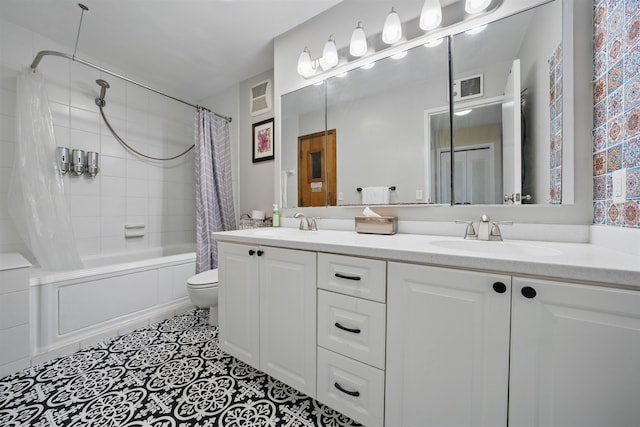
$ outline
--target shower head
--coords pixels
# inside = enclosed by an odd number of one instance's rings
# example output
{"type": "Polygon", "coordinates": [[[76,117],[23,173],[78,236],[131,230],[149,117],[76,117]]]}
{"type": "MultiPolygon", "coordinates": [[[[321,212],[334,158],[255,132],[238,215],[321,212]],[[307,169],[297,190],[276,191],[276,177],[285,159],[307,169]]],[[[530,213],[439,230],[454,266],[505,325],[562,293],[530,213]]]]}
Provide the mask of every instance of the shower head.
{"type": "Polygon", "coordinates": [[[104,98],[106,94],[106,89],[110,87],[109,83],[103,79],[99,79],[95,81],[101,88],[99,97],[95,99],[95,103],[100,107],[104,107],[106,104],[104,98]]]}

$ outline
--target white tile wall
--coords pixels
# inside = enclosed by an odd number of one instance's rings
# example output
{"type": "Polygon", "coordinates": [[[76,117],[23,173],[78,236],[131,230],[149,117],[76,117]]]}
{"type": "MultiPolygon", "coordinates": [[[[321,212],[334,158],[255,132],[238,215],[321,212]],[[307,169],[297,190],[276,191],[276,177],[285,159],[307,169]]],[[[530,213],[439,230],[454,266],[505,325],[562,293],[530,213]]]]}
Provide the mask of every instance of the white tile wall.
{"type": "MultiPolygon", "coordinates": [[[[115,252],[171,244],[191,243],[195,241],[194,152],[182,159],[171,162],[149,161],[127,152],[115,140],[104,123],[94,102],[100,88],[94,81],[102,77],[112,86],[107,90],[105,114],[116,131],[137,150],[156,156],[175,155],[193,144],[193,117],[195,112],[192,108],[66,59],[46,56],[38,67],[46,79],[57,145],[97,152],[101,155],[100,174],[96,177],[66,175],[64,182],[73,224],[73,231],[81,255],[115,252]],[[145,237],[126,241],[124,237],[124,225],[127,221],[147,224],[145,237]]],[[[16,77],[19,71],[30,64],[39,50],[73,51],[73,46],[64,46],[21,27],[0,19],[0,156],[0,252],[19,251],[31,259],[8,214],[7,188],[12,170],[16,143],[15,129],[16,77]]],[[[124,75],[128,71],[109,66],[108,58],[94,59],[78,51],[78,56],[124,75]]],[[[134,79],[153,86],[152,82],[130,75],[134,79]]]]}

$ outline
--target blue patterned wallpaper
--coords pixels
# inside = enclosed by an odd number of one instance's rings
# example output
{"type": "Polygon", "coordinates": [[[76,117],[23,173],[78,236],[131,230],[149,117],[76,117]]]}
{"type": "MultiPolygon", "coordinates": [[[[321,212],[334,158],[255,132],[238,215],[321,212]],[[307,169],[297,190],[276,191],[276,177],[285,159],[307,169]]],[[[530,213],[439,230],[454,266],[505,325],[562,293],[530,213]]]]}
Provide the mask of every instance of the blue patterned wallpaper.
{"type": "Polygon", "coordinates": [[[640,11],[640,0],[594,0],[594,61],[593,114],[593,220],[595,224],[640,228],[640,11]],[[613,172],[623,168],[627,169],[626,190],[626,199],[624,203],[613,203],[613,172]]]}

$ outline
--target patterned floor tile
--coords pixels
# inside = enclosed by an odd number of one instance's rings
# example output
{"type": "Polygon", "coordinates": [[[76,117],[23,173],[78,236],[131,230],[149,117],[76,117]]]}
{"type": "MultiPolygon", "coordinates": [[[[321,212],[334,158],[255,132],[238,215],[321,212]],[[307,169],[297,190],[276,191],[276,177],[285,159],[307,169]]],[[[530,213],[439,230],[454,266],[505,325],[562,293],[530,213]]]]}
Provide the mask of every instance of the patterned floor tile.
{"type": "Polygon", "coordinates": [[[69,355],[0,379],[0,426],[59,427],[189,427],[310,427],[317,426],[338,427],[359,426],[354,421],[223,352],[218,346],[218,329],[208,325],[208,310],[194,310],[159,323],[149,328],[141,329],[69,355]]]}

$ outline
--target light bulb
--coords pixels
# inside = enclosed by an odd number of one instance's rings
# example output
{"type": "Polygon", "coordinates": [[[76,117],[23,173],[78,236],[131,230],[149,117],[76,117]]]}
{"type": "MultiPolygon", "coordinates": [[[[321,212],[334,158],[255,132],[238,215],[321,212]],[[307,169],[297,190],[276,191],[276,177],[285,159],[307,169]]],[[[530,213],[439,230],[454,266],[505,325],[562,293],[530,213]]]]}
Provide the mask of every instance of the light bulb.
{"type": "Polygon", "coordinates": [[[338,63],[338,54],[335,42],[333,36],[330,36],[329,40],[325,43],[322,57],[326,65],[331,68],[336,66],[338,63]]]}
{"type": "Polygon", "coordinates": [[[399,41],[402,37],[402,29],[401,22],[399,16],[392,6],[391,12],[386,17],[383,29],[382,35],[382,39],[384,43],[389,44],[393,44],[399,41]]]}
{"type": "Polygon", "coordinates": [[[406,50],[399,52],[391,56],[392,59],[401,59],[407,56],[408,51],[406,50]]]}
{"type": "Polygon", "coordinates": [[[466,0],[465,7],[465,11],[470,14],[475,14],[481,12],[487,8],[491,2],[491,0],[466,0]]]}
{"type": "Polygon", "coordinates": [[[454,115],[459,116],[465,116],[472,112],[472,109],[466,109],[468,110],[463,110],[454,112],[454,115]]]}
{"type": "Polygon", "coordinates": [[[350,44],[350,54],[355,57],[360,57],[367,53],[368,48],[367,43],[366,36],[363,29],[361,22],[358,22],[357,28],[353,31],[350,44]]]}
{"type": "Polygon", "coordinates": [[[375,66],[375,62],[371,62],[369,63],[364,65],[360,67],[360,68],[365,70],[373,68],[375,66]]]}
{"type": "Polygon", "coordinates": [[[306,46],[301,54],[300,54],[297,65],[297,72],[302,76],[306,76],[312,73],[312,64],[311,59],[310,52],[306,46]]]}
{"type": "Polygon", "coordinates": [[[441,24],[442,20],[442,11],[441,6],[439,0],[425,0],[420,17],[420,28],[426,31],[431,30],[437,27],[441,24]]]}

